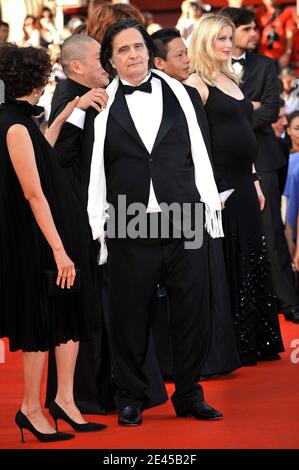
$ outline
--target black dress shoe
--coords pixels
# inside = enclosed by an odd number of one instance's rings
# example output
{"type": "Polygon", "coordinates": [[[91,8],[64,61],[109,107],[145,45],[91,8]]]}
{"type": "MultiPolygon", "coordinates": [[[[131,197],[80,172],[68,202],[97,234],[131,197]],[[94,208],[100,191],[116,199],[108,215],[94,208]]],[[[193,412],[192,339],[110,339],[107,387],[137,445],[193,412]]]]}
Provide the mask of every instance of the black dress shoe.
{"type": "Polygon", "coordinates": [[[223,418],[223,414],[210,406],[204,401],[199,402],[193,405],[187,410],[183,412],[176,412],[177,416],[180,417],[185,417],[192,416],[196,419],[201,420],[218,420],[223,418]]]}
{"type": "Polygon", "coordinates": [[[118,419],[118,423],[119,425],[130,426],[136,426],[142,424],[142,416],[139,408],[135,405],[129,405],[119,412],[118,419]]]}
{"type": "Polygon", "coordinates": [[[90,422],[84,423],[77,423],[71,419],[59,405],[54,401],[49,405],[49,413],[53,418],[55,422],[55,427],[58,432],[58,425],[57,423],[58,419],[62,420],[69,424],[76,432],[91,432],[100,431],[107,428],[107,426],[103,424],[99,423],[90,422]]]}

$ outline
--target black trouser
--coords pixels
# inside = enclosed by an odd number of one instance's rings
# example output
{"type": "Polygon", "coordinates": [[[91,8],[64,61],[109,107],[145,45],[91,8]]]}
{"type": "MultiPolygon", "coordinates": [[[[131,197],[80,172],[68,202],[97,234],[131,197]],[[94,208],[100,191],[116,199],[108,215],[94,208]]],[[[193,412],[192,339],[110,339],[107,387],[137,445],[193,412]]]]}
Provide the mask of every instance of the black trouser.
{"type": "Polygon", "coordinates": [[[278,299],[281,310],[286,311],[292,307],[299,305],[299,298],[294,285],[290,254],[289,253],[280,211],[281,199],[279,189],[278,177],[276,172],[261,173],[262,179],[261,187],[266,199],[266,204],[262,214],[263,227],[267,243],[267,250],[270,263],[271,274],[274,292],[278,299]]]}
{"type": "Polygon", "coordinates": [[[114,369],[114,382],[117,388],[116,401],[118,408],[122,409],[129,404],[135,404],[141,407],[150,399],[146,392],[147,386],[144,371],[144,362],[157,286],[161,278],[168,291],[171,315],[170,327],[173,350],[175,394],[171,397],[176,411],[185,411],[193,403],[203,399],[202,387],[196,383],[199,368],[208,351],[210,332],[210,287],[207,239],[205,234],[202,248],[192,250],[184,248],[184,241],[180,239],[108,239],[108,264],[107,269],[109,298],[111,311],[110,322],[111,340],[114,369]]]}

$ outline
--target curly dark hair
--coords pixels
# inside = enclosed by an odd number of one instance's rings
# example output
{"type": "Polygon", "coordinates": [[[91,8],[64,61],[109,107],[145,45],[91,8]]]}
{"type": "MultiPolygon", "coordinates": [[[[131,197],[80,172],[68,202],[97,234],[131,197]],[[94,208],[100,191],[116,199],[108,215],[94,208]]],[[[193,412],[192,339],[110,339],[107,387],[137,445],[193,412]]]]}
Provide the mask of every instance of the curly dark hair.
{"type": "Polygon", "coordinates": [[[5,83],[5,94],[15,98],[30,95],[34,88],[40,88],[46,85],[52,70],[52,66],[48,54],[45,50],[32,47],[18,47],[16,44],[9,43],[0,45],[0,79],[5,83]]]}
{"type": "Polygon", "coordinates": [[[149,68],[151,68],[153,63],[154,51],[155,46],[153,41],[151,37],[144,28],[137,20],[131,19],[127,19],[112,24],[106,31],[104,35],[101,47],[100,57],[100,61],[104,69],[108,72],[111,77],[115,77],[116,73],[110,62],[113,52],[113,47],[112,45],[114,37],[122,31],[126,29],[135,29],[139,31],[143,38],[146,46],[148,50],[149,58],[149,68]]]}

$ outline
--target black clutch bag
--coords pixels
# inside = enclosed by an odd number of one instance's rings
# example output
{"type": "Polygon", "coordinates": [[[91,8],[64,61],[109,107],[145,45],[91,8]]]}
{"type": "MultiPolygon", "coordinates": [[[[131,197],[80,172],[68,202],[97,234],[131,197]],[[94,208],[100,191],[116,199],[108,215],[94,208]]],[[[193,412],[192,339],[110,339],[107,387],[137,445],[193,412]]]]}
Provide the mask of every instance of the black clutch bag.
{"type": "Polygon", "coordinates": [[[66,286],[63,290],[58,284],[57,286],[56,282],[58,271],[56,270],[46,270],[44,271],[46,282],[46,286],[48,295],[58,295],[79,292],[80,290],[80,272],[79,268],[76,268],[76,275],[74,283],[68,290],[66,286]]]}

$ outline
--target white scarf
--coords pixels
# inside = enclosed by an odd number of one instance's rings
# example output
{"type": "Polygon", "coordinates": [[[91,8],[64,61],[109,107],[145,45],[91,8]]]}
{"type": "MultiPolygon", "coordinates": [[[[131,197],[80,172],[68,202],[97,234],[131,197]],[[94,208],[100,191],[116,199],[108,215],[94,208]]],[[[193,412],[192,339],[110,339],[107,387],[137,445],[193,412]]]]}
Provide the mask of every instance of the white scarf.
{"type": "MultiPolygon", "coordinates": [[[[162,72],[155,69],[153,72],[163,78],[176,96],[185,115],[188,127],[191,145],[191,152],[194,166],[196,186],[201,197],[201,201],[205,204],[205,228],[212,238],[223,237],[221,214],[221,204],[220,199],[214,178],[212,167],[197,119],[194,107],[187,91],[181,83],[162,72]]],[[[101,250],[99,264],[104,264],[107,259],[107,250],[104,239],[105,237],[104,226],[108,216],[106,211],[109,206],[106,200],[106,182],[104,166],[104,145],[106,133],[106,129],[110,108],[114,100],[119,84],[119,79],[117,76],[111,83],[106,90],[109,97],[107,107],[95,118],[94,125],[94,141],[88,193],[88,206],[87,206],[89,221],[94,239],[98,239],[101,243],[101,250]]]]}

